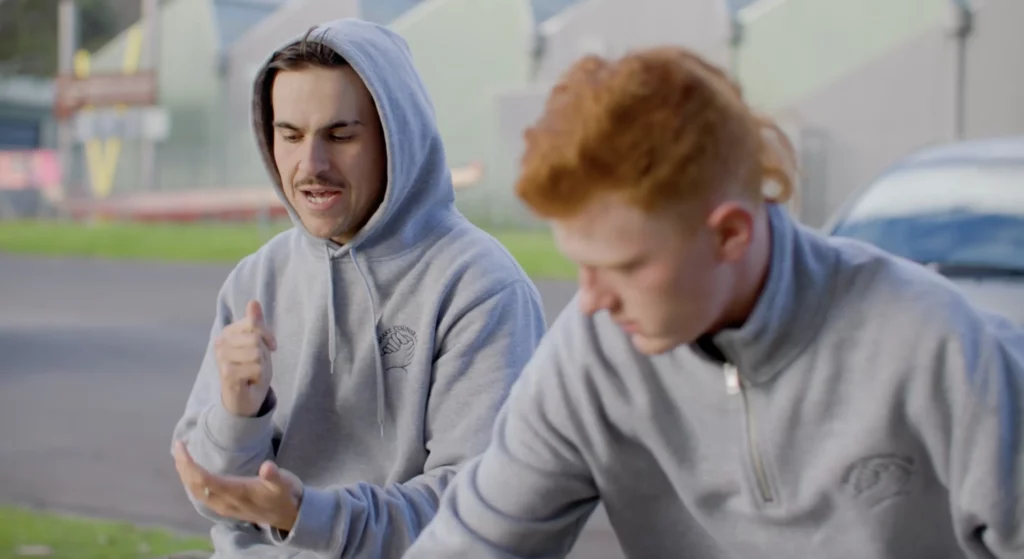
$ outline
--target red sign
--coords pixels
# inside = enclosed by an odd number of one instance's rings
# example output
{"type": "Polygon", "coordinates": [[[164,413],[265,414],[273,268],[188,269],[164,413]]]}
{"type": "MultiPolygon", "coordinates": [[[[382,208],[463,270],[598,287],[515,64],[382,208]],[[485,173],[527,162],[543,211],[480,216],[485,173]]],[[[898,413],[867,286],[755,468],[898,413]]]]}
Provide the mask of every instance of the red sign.
{"type": "Polygon", "coordinates": [[[39,189],[50,194],[54,194],[60,189],[61,175],[58,157],[54,150],[20,150],[18,151],[0,151],[0,190],[8,190],[39,189]]]}
{"type": "Polygon", "coordinates": [[[56,83],[56,91],[54,111],[58,119],[66,119],[85,106],[106,107],[117,105],[137,106],[142,105],[154,105],[157,101],[157,82],[155,73],[150,70],[131,74],[95,74],[87,78],[77,78],[66,75],[58,76],[56,83]]]}

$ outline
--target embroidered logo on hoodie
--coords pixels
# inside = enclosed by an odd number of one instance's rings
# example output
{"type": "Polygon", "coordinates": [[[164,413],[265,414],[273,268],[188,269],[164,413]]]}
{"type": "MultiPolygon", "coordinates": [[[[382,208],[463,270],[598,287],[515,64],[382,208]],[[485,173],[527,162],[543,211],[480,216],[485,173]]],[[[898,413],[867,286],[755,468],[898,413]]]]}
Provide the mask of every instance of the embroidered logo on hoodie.
{"type": "Polygon", "coordinates": [[[400,369],[404,371],[412,362],[417,340],[416,332],[405,326],[394,326],[384,331],[379,338],[382,355],[383,364],[385,371],[393,369],[400,369]]]}
{"type": "Polygon", "coordinates": [[[914,473],[914,460],[910,457],[894,455],[876,455],[863,458],[851,465],[844,478],[844,483],[854,496],[864,501],[871,507],[877,506],[889,500],[909,493],[909,485],[914,473]]]}

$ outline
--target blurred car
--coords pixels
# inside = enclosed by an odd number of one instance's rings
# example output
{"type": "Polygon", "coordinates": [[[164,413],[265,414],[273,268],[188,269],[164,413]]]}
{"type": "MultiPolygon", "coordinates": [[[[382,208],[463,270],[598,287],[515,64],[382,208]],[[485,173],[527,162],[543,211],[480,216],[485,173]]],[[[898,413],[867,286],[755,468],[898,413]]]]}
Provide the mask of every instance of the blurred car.
{"type": "Polygon", "coordinates": [[[859,239],[887,251],[930,267],[954,281],[977,306],[1006,315],[1024,326],[1024,135],[967,141],[926,148],[905,158],[852,196],[824,227],[827,234],[859,239]]]}

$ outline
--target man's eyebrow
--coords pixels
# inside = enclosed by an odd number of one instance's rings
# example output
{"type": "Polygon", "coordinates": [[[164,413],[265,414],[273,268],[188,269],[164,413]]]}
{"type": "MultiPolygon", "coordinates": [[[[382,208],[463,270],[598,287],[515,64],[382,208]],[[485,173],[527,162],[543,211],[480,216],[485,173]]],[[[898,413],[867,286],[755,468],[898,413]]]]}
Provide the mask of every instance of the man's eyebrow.
{"type": "MultiPolygon", "coordinates": [[[[351,120],[340,120],[334,121],[321,128],[321,130],[334,130],[359,126],[364,125],[359,119],[353,119],[351,120]]],[[[277,121],[273,123],[274,128],[299,132],[303,131],[300,127],[285,121],[277,121]]]]}
{"type": "Polygon", "coordinates": [[[345,128],[350,127],[361,126],[362,122],[357,119],[351,120],[339,120],[331,123],[322,128],[325,130],[332,130],[340,128],[345,128]]]}

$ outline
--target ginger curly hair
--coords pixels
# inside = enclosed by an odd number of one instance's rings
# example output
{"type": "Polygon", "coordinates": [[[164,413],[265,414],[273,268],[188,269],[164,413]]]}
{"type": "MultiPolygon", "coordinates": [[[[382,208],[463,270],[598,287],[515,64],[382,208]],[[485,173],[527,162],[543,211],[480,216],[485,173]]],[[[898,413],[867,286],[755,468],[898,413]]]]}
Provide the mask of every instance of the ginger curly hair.
{"type": "Polygon", "coordinates": [[[563,76],[550,95],[540,119],[525,132],[526,149],[521,162],[521,172],[515,188],[519,198],[540,217],[556,219],[573,216],[597,194],[620,193],[645,212],[714,194],[741,195],[757,203],[767,200],[783,202],[792,194],[796,164],[793,149],[785,135],[771,120],[754,112],[743,100],[740,87],[721,70],[685,48],[672,46],[635,51],[615,61],[592,55],[580,59],[563,76]],[[776,193],[766,195],[768,182],[775,183],[776,193]]]}

